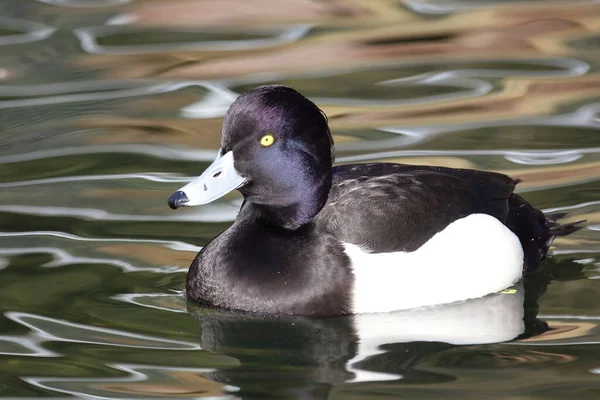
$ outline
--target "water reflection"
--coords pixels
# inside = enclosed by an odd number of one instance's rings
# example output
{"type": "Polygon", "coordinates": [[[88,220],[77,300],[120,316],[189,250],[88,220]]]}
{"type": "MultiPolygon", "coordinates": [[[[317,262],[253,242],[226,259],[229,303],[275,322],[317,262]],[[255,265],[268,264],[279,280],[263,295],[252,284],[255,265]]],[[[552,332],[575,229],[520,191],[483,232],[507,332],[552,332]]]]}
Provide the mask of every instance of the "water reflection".
{"type": "Polygon", "coordinates": [[[27,336],[27,340],[35,344],[52,341],[93,344],[107,346],[115,346],[131,348],[163,349],[176,350],[196,350],[201,348],[195,343],[171,340],[163,338],[159,338],[111,329],[85,325],[32,314],[16,312],[7,312],[5,317],[30,329],[31,333],[27,336]]]}
{"type": "Polygon", "coordinates": [[[51,256],[52,260],[41,264],[42,267],[57,267],[81,264],[94,264],[115,266],[126,272],[150,271],[160,273],[169,273],[182,271],[178,265],[164,265],[163,261],[171,261],[174,257],[165,254],[171,254],[180,256],[181,252],[190,252],[190,259],[202,248],[178,241],[122,239],[102,239],[86,238],[62,232],[38,232],[22,232],[0,233],[3,240],[0,250],[0,255],[7,256],[34,254],[46,254],[51,256]],[[110,258],[106,255],[119,256],[110,258]],[[151,257],[144,257],[147,253],[151,257]]]}
{"type": "MultiPolygon", "coordinates": [[[[445,352],[467,354],[470,345],[490,344],[520,339],[497,352],[493,347],[489,349],[490,363],[500,365],[510,358],[510,345],[526,346],[546,343],[559,346],[567,325],[556,322],[551,326],[537,317],[539,299],[545,292],[556,271],[568,269],[576,276],[581,273],[582,265],[552,262],[547,270],[538,272],[510,290],[457,304],[405,312],[363,315],[330,319],[315,319],[285,317],[272,319],[245,314],[201,308],[192,302],[188,302],[189,309],[199,321],[202,330],[201,343],[204,349],[239,359],[240,365],[204,375],[211,379],[239,387],[235,394],[245,398],[261,398],[271,396],[282,398],[326,398],[339,389],[340,385],[357,384],[365,385],[375,381],[397,381],[407,385],[452,382],[457,378],[451,374],[424,371],[420,364],[430,357],[438,357],[445,352]],[[265,387],[265,373],[269,383],[265,387]]],[[[584,341],[593,333],[589,329],[578,332],[568,328],[571,337],[584,341]]],[[[546,352],[540,362],[555,362],[552,353],[546,352]]],[[[596,322],[589,325],[596,336],[600,331],[596,322]]],[[[542,356],[542,351],[530,350],[532,357],[542,356]]],[[[562,362],[570,362],[569,355],[562,362]]],[[[454,359],[451,364],[461,361],[454,359]]]]}
{"type": "Polygon", "coordinates": [[[135,0],[91,0],[93,1],[85,0],[36,0],[43,3],[59,6],[70,7],[89,7],[93,8],[100,7],[108,7],[112,6],[123,5],[133,2],[135,0]]]}
{"type": "MultiPolygon", "coordinates": [[[[491,7],[497,4],[506,3],[518,3],[517,0],[496,1],[480,2],[481,1],[466,0],[404,0],[404,5],[413,11],[426,14],[446,14],[479,8],[484,8],[491,7]]],[[[543,3],[546,7],[548,3],[554,3],[561,4],[560,0],[548,1],[533,0],[528,2],[532,4],[535,8],[535,2],[543,3]]]]}
{"type": "Polygon", "coordinates": [[[370,314],[330,319],[282,318],[270,319],[244,314],[201,308],[189,301],[189,309],[199,321],[202,330],[201,343],[204,349],[236,358],[240,361],[240,366],[206,375],[212,379],[240,387],[239,395],[245,398],[259,398],[270,394],[280,398],[297,397],[326,398],[333,386],[346,383],[400,380],[406,384],[421,382],[443,382],[455,380],[451,375],[431,373],[419,370],[419,362],[428,356],[460,346],[476,345],[503,342],[539,334],[548,330],[547,324],[537,318],[537,303],[549,281],[547,275],[540,274],[507,291],[457,304],[405,312],[370,314]],[[270,384],[265,388],[264,374],[268,374],[270,384]]]}
{"type": "MultiPolygon", "coordinates": [[[[486,368],[518,368],[521,364],[577,363],[580,356],[543,349],[538,346],[570,346],[600,342],[598,318],[548,323],[538,318],[538,302],[552,280],[571,280],[580,278],[584,264],[549,260],[546,269],[537,272],[512,289],[483,298],[441,307],[395,313],[373,314],[327,319],[312,319],[296,317],[267,318],[255,315],[201,307],[189,301],[186,309],[200,322],[201,334],[195,340],[178,340],[83,324],[23,312],[8,312],[4,316],[29,330],[28,334],[0,336],[0,350],[4,355],[51,358],[62,357],[64,351],[71,353],[73,346],[120,347],[128,349],[130,355],[120,362],[110,362],[111,357],[98,353],[105,366],[102,373],[39,376],[27,372],[20,378],[31,385],[58,393],[97,398],[138,398],[158,394],[162,397],[228,396],[244,398],[325,398],[339,396],[340,392],[368,390],[376,382],[396,382],[402,386],[387,386],[394,394],[416,386],[456,382],[464,357],[476,352],[486,368]],[[186,357],[165,358],[160,364],[152,364],[151,359],[162,360],[151,353],[140,359],[136,349],[173,350],[188,354],[187,358],[200,366],[169,365],[169,360],[182,362],[186,357]],[[494,347],[494,343],[514,340],[518,341],[494,347]],[[50,344],[69,343],[71,348],[50,344]],[[217,358],[211,359],[206,351],[214,353],[217,358]],[[531,346],[521,351],[517,349],[523,346],[531,346]],[[145,362],[126,361],[139,359],[145,362]]],[[[116,295],[117,300],[164,313],[185,314],[186,306],[180,293],[116,295]]],[[[547,319],[562,319],[562,316],[546,316],[547,319]]]]}
{"type": "Polygon", "coordinates": [[[184,293],[180,292],[176,292],[171,294],[141,293],[134,293],[120,294],[114,297],[115,299],[145,307],[172,312],[181,313],[186,313],[187,311],[185,306],[186,302],[184,293]]]}
{"type": "Polygon", "coordinates": [[[77,29],[74,33],[80,41],[83,50],[92,54],[129,54],[152,53],[180,51],[234,51],[272,47],[295,41],[306,35],[311,27],[304,25],[288,26],[281,29],[264,29],[249,31],[245,29],[236,32],[231,29],[224,31],[215,29],[209,30],[201,30],[159,31],[142,30],[113,26],[107,26],[77,29]],[[201,40],[202,36],[206,36],[206,40],[201,40]]]}
{"type": "Polygon", "coordinates": [[[599,366],[594,352],[600,344],[597,303],[600,276],[599,123],[598,2],[430,0],[327,2],[300,0],[169,0],[7,0],[0,2],[0,192],[0,396],[11,398],[66,397],[109,398],[446,398],[451,399],[499,397],[596,398],[599,366]],[[264,83],[288,83],[316,101],[328,116],[336,144],[338,162],[392,161],[500,171],[523,179],[517,190],[545,212],[565,212],[565,222],[587,219],[585,229],[555,242],[551,258],[514,293],[503,293],[466,303],[425,311],[331,319],[267,318],[201,308],[187,302],[182,292],[185,269],[198,250],[233,221],[241,203],[238,195],[228,196],[207,207],[173,213],[165,204],[165,196],[199,174],[219,149],[222,116],[240,92],[264,83]]]}
{"type": "MultiPolygon", "coordinates": [[[[124,80],[112,81],[84,81],[73,83],[54,83],[20,86],[6,85],[0,86],[0,97],[17,98],[24,97],[33,99],[16,99],[0,101],[0,109],[6,109],[33,106],[53,105],[58,104],[105,100],[118,99],[167,93],[197,86],[206,92],[205,102],[198,103],[208,106],[207,108],[221,110],[222,114],[217,114],[212,110],[214,117],[222,116],[228,107],[234,99],[229,91],[209,82],[197,81],[176,82],[170,81],[144,80],[128,81],[124,80]]],[[[210,115],[206,109],[206,116],[210,115]]]]}
{"type": "Polygon", "coordinates": [[[12,33],[8,34],[0,34],[0,46],[23,44],[35,42],[49,38],[56,30],[56,28],[42,24],[38,22],[19,19],[1,17],[0,20],[0,31],[8,31],[12,33]]]}
{"type": "Polygon", "coordinates": [[[216,384],[206,380],[203,376],[215,370],[214,369],[200,368],[170,368],[161,366],[143,365],[115,364],[109,366],[125,376],[113,378],[63,378],[41,377],[26,377],[22,379],[31,385],[57,393],[63,393],[78,397],[102,399],[119,398],[140,398],[155,397],[159,388],[159,395],[171,398],[191,398],[213,396],[221,397],[225,391],[236,391],[234,387],[216,384]]]}

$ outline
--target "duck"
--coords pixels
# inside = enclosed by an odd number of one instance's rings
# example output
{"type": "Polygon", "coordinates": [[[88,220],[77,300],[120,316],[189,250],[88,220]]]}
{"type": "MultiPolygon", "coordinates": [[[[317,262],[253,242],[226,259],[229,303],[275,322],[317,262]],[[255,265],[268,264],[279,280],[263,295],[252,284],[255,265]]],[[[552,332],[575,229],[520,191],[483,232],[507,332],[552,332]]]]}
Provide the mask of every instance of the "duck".
{"type": "Polygon", "coordinates": [[[334,143],[326,115],[317,105],[294,89],[283,85],[264,85],[237,96],[224,116],[220,149],[214,162],[199,176],[170,196],[167,204],[172,208],[205,205],[237,189],[244,198],[234,223],[214,238],[197,254],[187,273],[185,292],[189,299],[208,306],[269,315],[281,314],[318,317],[387,312],[437,306],[478,298],[510,288],[544,259],[554,238],[579,230],[581,221],[559,225],[560,214],[546,215],[513,191],[520,180],[500,173],[477,170],[392,163],[334,164],[334,143]]]}

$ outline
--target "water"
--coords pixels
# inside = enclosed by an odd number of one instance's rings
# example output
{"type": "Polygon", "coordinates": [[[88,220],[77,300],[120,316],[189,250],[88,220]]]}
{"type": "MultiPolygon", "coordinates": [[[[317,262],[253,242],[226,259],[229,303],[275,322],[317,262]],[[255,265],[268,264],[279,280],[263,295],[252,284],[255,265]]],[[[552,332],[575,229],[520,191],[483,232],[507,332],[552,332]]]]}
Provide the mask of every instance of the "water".
{"type": "Polygon", "coordinates": [[[0,398],[329,398],[333,399],[432,398],[595,399],[600,397],[600,274],[600,74],[600,6],[594,1],[500,1],[436,0],[317,2],[304,1],[82,0],[3,0],[0,9],[0,398]],[[328,114],[336,142],[338,162],[392,161],[501,171],[524,179],[518,191],[540,209],[567,213],[566,221],[588,219],[584,230],[555,242],[553,254],[534,275],[513,290],[456,306],[419,312],[314,320],[299,318],[270,319],[199,308],[182,297],[186,269],[199,248],[233,221],[241,200],[234,194],[205,207],[172,211],[166,205],[167,196],[209,165],[218,147],[222,115],[237,94],[260,83],[288,83],[315,100],[328,114]]]}

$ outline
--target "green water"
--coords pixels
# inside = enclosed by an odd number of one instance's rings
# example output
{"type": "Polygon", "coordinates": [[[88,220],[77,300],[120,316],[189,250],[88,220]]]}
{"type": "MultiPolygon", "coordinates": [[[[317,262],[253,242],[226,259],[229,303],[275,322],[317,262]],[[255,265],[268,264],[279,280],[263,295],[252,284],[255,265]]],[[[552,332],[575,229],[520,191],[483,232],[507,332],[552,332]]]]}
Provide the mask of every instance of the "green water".
{"type": "Polygon", "coordinates": [[[0,398],[64,398],[113,399],[134,398],[499,399],[600,398],[600,392],[600,120],[600,8],[594,2],[434,1],[235,1],[3,0],[0,9],[0,398]],[[524,179],[517,190],[538,208],[567,214],[564,221],[587,219],[584,230],[556,241],[551,255],[535,273],[512,291],[465,304],[424,311],[316,320],[297,318],[268,319],[197,307],[182,296],[186,270],[198,250],[233,221],[241,199],[234,193],[208,206],[172,211],[167,207],[166,198],[209,164],[218,150],[222,115],[239,92],[272,81],[291,85],[317,102],[328,115],[336,143],[337,163],[392,161],[500,171],[524,179]]]}

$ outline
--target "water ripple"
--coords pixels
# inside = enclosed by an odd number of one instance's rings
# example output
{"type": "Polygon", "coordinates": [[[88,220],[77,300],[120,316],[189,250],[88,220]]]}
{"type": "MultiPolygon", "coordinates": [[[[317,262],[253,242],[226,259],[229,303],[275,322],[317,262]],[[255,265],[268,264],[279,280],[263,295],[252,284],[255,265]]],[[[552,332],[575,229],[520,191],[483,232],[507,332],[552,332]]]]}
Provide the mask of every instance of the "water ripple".
{"type": "Polygon", "coordinates": [[[186,183],[191,181],[195,177],[183,177],[165,173],[149,173],[121,174],[91,175],[75,176],[65,176],[53,178],[39,179],[34,179],[25,181],[5,182],[0,183],[0,188],[6,188],[41,185],[54,184],[58,184],[68,182],[82,182],[122,180],[129,179],[138,179],[151,182],[168,183],[186,183]]]}
{"type": "MultiPolygon", "coordinates": [[[[483,155],[487,156],[494,155],[499,155],[507,157],[513,157],[521,162],[529,157],[540,159],[546,159],[551,160],[546,164],[553,164],[552,159],[562,160],[566,157],[571,157],[578,156],[574,160],[578,159],[585,154],[595,154],[600,153],[600,147],[596,148],[583,148],[563,150],[521,150],[515,149],[493,150],[402,150],[365,154],[367,155],[358,155],[341,157],[336,160],[341,163],[346,163],[397,157],[432,156],[466,156],[483,155]]],[[[532,164],[540,164],[537,161],[532,164]]]]}
{"type": "Polygon", "coordinates": [[[0,212],[4,212],[42,216],[69,217],[80,218],[86,220],[117,221],[175,221],[204,222],[208,223],[233,221],[237,215],[240,207],[236,204],[219,203],[218,205],[208,205],[205,207],[185,213],[181,213],[170,215],[144,215],[122,214],[112,213],[105,210],[94,208],[59,207],[16,205],[0,205],[0,212]]]}
{"type": "Polygon", "coordinates": [[[234,398],[227,396],[223,397],[223,392],[234,392],[240,389],[236,387],[209,383],[201,375],[216,371],[211,368],[191,368],[130,364],[108,364],[109,367],[126,374],[125,376],[94,378],[81,378],[71,377],[67,378],[49,377],[22,377],[24,381],[36,387],[56,393],[68,394],[79,398],[98,399],[131,398],[154,398],[158,395],[162,397],[204,397],[212,394],[211,398],[234,398]],[[188,382],[179,382],[183,376],[188,376],[188,382]],[[179,393],[184,389],[185,393],[179,393]],[[169,391],[174,389],[175,393],[169,391]]]}
{"type": "Polygon", "coordinates": [[[154,268],[139,267],[131,264],[123,260],[114,258],[113,259],[105,258],[81,257],[74,256],[62,249],[49,247],[27,247],[23,248],[0,248],[0,255],[8,256],[43,253],[52,255],[53,261],[48,262],[41,265],[43,267],[58,267],[75,264],[87,264],[110,265],[123,269],[124,272],[135,272],[144,271],[162,273],[184,272],[177,266],[154,268]]]}
{"type": "Polygon", "coordinates": [[[111,243],[144,243],[155,244],[177,251],[186,251],[197,252],[202,248],[180,241],[170,241],[154,239],[139,239],[129,238],[125,239],[113,238],[88,238],[62,232],[50,231],[28,231],[24,232],[0,232],[0,237],[40,237],[47,236],[76,241],[108,244],[111,243]]]}
{"type": "MultiPolygon", "coordinates": [[[[140,45],[117,45],[103,46],[98,43],[99,39],[108,35],[126,34],[130,36],[137,32],[135,28],[125,27],[118,25],[107,25],[103,26],[82,28],[73,31],[79,40],[84,51],[91,54],[137,54],[180,51],[231,51],[268,48],[296,41],[302,38],[310,31],[311,25],[300,25],[288,26],[281,28],[246,29],[238,31],[240,36],[249,35],[269,36],[265,38],[255,39],[223,40],[211,40],[182,43],[170,43],[164,44],[156,43],[140,45]]],[[[203,30],[196,30],[186,29],[179,32],[199,34],[204,33],[209,33],[217,35],[224,30],[207,29],[203,30]]],[[[223,33],[230,33],[230,30],[223,33]]]]}
{"type": "Polygon", "coordinates": [[[161,338],[119,330],[80,324],[24,312],[5,312],[5,317],[30,329],[32,332],[22,338],[31,342],[35,347],[44,342],[82,343],[107,346],[161,350],[198,350],[202,349],[197,343],[161,338]]]}
{"type": "Polygon", "coordinates": [[[144,307],[177,313],[187,313],[186,302],[183,293],[163,294],[165,293],[128,293],[115,296],[112,298],[122,301],[144,307]]]}
{"type": "Polygon", "coordinates": [[[77,155],[86,155],[110,153],[122,153],[139,154],[152,157],[171,160],[178,160],[201,161],[208,162],[214,160],[216,150],[210,150],[171,148],[164,146],[136,144],[120,144],[118,145],[103,145],[72,147],[63,147],[55,149],[34,151],[25,153],[0,156],[0,163],[13,163],[50,158],[77,155]]]}
{"type": "Polygon", "coordinates": [[[25,33],[6,35],[0,35],[0,46],[22,44],[40,41],[48,38],[53,35],[56,30],[56,28],[37,22],[25,20],[2,17],[0,17],[0,28],[9,29],[17,31],[25,31],[25,33]]]}
{"type": "Polygon", "coordinates": [[[128,81],[100,80],[98,81],[86,81],[67,84],[57,83],[24,86],[0,85],[0,95],[9,96],[20,96],[24,97],[45,96],[37,98],[0,101],[0,109],[6,109],[50,105],[87,102],[92,101],[120,99],[168,93],[195,86],[201,87],[211,93],[201,104],[208,106],[207,115],[217,115],[224,112],[223,108],[229,105],[235,97],[231,92],[217,84],[205,81],[164,81],[152,80],[128,81]],[[78,92],[90,92],[88,93],[76,93],[78,92]]]}
{"type": "MultiPolygon", "coordinates": [[[[486,2],[469,0],[404,0],[403,4],[412,11],[416,13],[432,15],[444,15],[476,9],[483,8],[490,8],[498,4],[502,4],[501,1],[486,2]]],[[[551,0],[549,1],[545,1],[542,3],[560,5],[563,0],[551,0]]],[[[584,0],[577,3],[581,4],[595,4],[599,2],[596,0],[584,0]]],[[[534,4],[536,2],[528,2],[534,4]]]]}
{"type": "MultiPolygon", "coordinates": [[[[29,231],[31,232],[0,232],[0,237],[4,239],[0,249],[0,255],[7,256],[42,253],[51,255],[53,260],[40,265],[44,267],[58,267],[77,264],[89,264],[108,265],[120,268],[125,272],[138,272],[143,271],[166,274],[184,272],[179,265],[163,265],[156,266],[156,262],[152,263],[145,259],[135,255],[131,250],[133,245],[150,245],[157,249],[161,247],[177,252],[189,252],[194,254],[201,250],[200,247],[178,241],[172,241],[136,239],[112,239],[86,238],[61,232],[29,231]],[[109,247],[113,251],[121,249],[119,258],[107,258],[105,253],[109,247]],[[140,263],[144,265],[136,265],[140,263]]],[[[175,254],[172,258],[174,264],[176,259],[175,254]]]]}
{"type": "Polygon", "coordinates": [[[598,1],[430,0],[333,2],[260,0],[262,9],[240,0],[202,2],[201,8],[192,0],[29,0],[1,1],[0,136],[1,191],[0,274],[0,397],[23,398],[41,396],[97,398],[202,397],[320,398],[335,397],[488,397],[491,392],[512,396],[594,396],[599,368],[591,350],[600,346],[600,318],[595,308],[600,272],[599,128],[600,122],[598,40],[598,1]],[[282,316],[273,318],[204,307],[188,301],[182,290],[185,270],[199,250],[236,218],[242,199],[236,193],[204,207],[170,211],[165,198],[213,161],[225,112],[240,93],[261,84],[289,84],[317,103],[328,115],[340,163],[383,161],[493,170],[524,179],[517,191],[547,213],[567,213],[563,221],[588,220],[579,232],[556,240],[543,266],[511,291],[448,306],[408,312],[316,319],[282,316]]]}
{"type": "Polygon", "coordinates": [[[524,298],[524,287],[519,283],[515,288],[515,294],[496,294],[451,305],[403,312],[372,314],[360,314],[355,317],[355,323],[359,340],[357,355],[347,362],[347,369],[356,375],[350,382],[390,380],[402,379],[402,375],[382,374],[372,371],[364,371],[357,367],[364,360],[375,355],[385,353],[383,345],[393,343],[401,343],[417,341],[426,341],[450,343],[460,345],[504,342],[515,338],[525,331],[523,304],[524,298]]]}
{"type": "Polygon", "coordinates": [[[88,0],[36,0],[42,3],[59,6],[68,7],[96,8],[105,7],[111,7],[115,6],[124,5],[134,2],[136,0],[94,0],[92,3],[88,0]]]}

